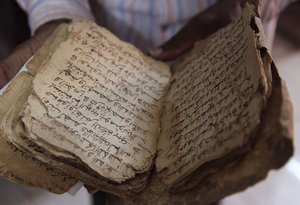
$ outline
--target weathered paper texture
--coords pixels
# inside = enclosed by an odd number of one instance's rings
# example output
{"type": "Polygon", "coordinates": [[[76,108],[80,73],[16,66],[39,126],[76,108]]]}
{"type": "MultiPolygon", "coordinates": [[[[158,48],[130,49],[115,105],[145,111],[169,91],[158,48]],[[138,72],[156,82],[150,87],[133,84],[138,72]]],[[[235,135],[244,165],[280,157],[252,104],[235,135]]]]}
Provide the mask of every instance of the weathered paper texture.
{"type": "Polygon", "coordinates": [[[37,74],[34,80],[33,93],[29,98],[23,114],[23,121],[27,130],[32,133],[38,138],[54,146],[59,150],[64,150],[75,155],[82,161],[102,176],[116,182],[120,182],[134,177],[136,173],[141,173],[149,171],[153,163],[153,159],[156,153],[156,146],[159,133],[159,122],[163,97],[170,78],[170,73],[168,67],[143,56],[140,52],[128,44],[122,43],[104,29],[90,23],[80,22],[72,24],[69,28],[70,33],[65,42],[63,42],[37,74]]]}
{"type": "Polygon", "coordinates": [[[131,197],[124,199],[113,198],[110,204],[209,204],[229,194],[243,189],[264,178],[270,169],[282,166],[292,153],[291,126],[292,128],[291,107],[287,92],[277,73],[263,41],[259,19],[255,17],[246,10],[243,17],[195,47],[176,68],[178,72],[173,76],[160,123],[161,107],[170,76],[167,66],[150,60],[129,45],[120,43],[106,31],[93,25],[80,22],[69,27],[65,26],[55,34],[53,44],[46,42],[46,47],[38,52],[28,65],[29,73],[21,73],[0,99],[0,174],[6,178],[18,183],[41,187],[56,193],[66,192],[76,181],[74,177],[95,188],[124,197],[131,197]],[[161,126],[161,136],[158,143],[157,169],[151,169],[156,151],[156,144],[161,126]],[[39,73],[35,80],[32,89],[32,78],[39,73]]]}
{"type": "Polygon", "coordinates": [[[13,135],[11,143],[15,145],[16,147],[29,155],[35,156],[36,159],[58,170],[61,170],[71,176],[81,181],[85,184],[98,190],[104,191],[110,193],[123,197],[132,195],[138,192],[145,187],[146,183],[147,183],[148,175],[144,175],[136,177],[132,180],[126,181],[126,183],[119,184],[111,183],[102,177],[99,176],[96,172],[92,172],[88,169],[83,166],[83,162],[76,164],[72,163],[68,163],[70,156],[66,157],[65,153],[59,152],[50,145],[46,146],[45,142],[41,143],[36,141],[32,141],[27,138],[21,123],[15,126],[13,130],[13,135]],[[55,156],[50,153],[55,151],[55,156]]]}
{"type": "Polygon", "coordinates": [[[65,173],[37,160],[36,158],[23,150],[18,149],[13,143],[9,141],[7,135],[11,134],[11,130],[13,129],[14,123],[17,119],[8,118],[7,115],[13,112],[16,112],[22,108],[22,104],[29,94],[32,80],[31,76],[27,73],[23,72],[15,79],[0,98],[1,103],[0,110],[0,122],[1,120],[0,129],[0,174],[7,179],[17,183],[33,186],[41,187],[55,193],[65,193],[69,188],[75,184],[77,180],[65,173]]]}
{"type": "MultiPolygon", "coordinates": [[[[265,105],[260,117],[260,124],[255,129],[255,135],[250,137],[247,143],[239,148],[244,152],[237,153],[235,157],[228,157],[234,153],[226,154],[226,156],[207,162],[200,166],[186,177],[172,184],[167,184],[172,180],[176,181],[176,179],[164,177],[171,165],[160,172],[153,172],[152,176],[146,189],[135,197],[124,199],[117,198],[110,195],[107,197],[109,205],[138,205],[136,204],[150,205],[154,204],[161,205],[167,205],[171,204],[178,205],[182,204],[191,205],[204,205],[211,204],[233,193],[241,191],[265,178],[268,172],[272,169],[279,169],[290,158],[293,152],[293,145],[292,141],[293,131],[293,120],[292,107],[285,84],[280,78],[273,61],[263,41],[263,34],[259,24],[259,20],[256,16],[256,9],[246,5],[243,17],[244,29],[247,30],[245,38],[252,42],[252,46],[247,48],[254,52],[249,56],[250,60],[257,53],[257,60],[253,59],[250,64],[254,70],[258,71],[262,77],[261,80],[266,82],[261,83],[260,93],[267,97],[265,105]]],[[[169,143],[169,148],[174,144],[169,143]]],[[[208,39],[215,38],[215,35],[208,39]]],[[[223,33],[221,29],[218,33],[223,33]]],[[[234,25],[230,25],[230,29],[234,25]]],[[[198,52],[206,52],[204,50],[198,52]]],[[[180,149],[178,153],[180,156],[180,149]]]]}
{"type": "Polygon", "coordinates": [[[175,74],[172,78],[171,88],[166,99],[166,104],[162,119],[162,135],[159,141],[156,165],[158,172],[162,172],[163,183],[172,184],[190,174],[200,166],[207,162],[223,157],[249,142],[260,122],[261,113],[265,105],[268,89],[265,74],[260,65],[259,57],[253,39],[253,33],[241,18],[234,23],[220,31],[205,42],[201,42],[183,61],[179,66],[182,71],[175,74]]]}

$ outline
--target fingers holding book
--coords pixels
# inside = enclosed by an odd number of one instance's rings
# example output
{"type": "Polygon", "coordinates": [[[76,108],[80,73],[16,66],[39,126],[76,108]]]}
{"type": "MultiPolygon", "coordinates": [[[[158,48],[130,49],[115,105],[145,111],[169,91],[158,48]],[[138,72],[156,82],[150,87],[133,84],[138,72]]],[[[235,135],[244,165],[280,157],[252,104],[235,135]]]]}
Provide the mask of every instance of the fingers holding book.
{"type": "Polygon", "coordinates": [[[38,49],[42,46],[45,41],[53,32],[60,24],[65,22],[68,20],[56,20],[47,23],[41,26],[32,37],[19,45],[15,47],[7,57],[1,60],[0,61],[0,89],[6,85],[18,72],[21,68],[38,49]]]}

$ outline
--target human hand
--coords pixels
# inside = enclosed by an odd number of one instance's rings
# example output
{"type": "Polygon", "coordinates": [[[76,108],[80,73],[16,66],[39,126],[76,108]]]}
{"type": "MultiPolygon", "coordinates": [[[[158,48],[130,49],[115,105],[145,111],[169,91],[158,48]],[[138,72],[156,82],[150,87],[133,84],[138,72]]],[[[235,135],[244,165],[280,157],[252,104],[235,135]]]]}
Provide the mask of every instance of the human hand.
{"type": "Polygon", "coordinates": [[[193,47],[195,42],[205,38],[215,32],[219,29],[227,25],[234,19],[241,14],[241,6],[245,2],[242,0],[219,0],[218,2],[204,11],[198,14],[189,21],[178,33],[165,43],[158,48],[148,52],[154,58],[159,60],[166,61],[175,59],[186,52],[193,47]]]}
{"type": "Polygon", "coordinates": [[[0,88],[4,87],[17,73],[21,68],[28,60],[42,45],[45,41],[61,23],[68,21],[69,20],[56,20],[47,23],[38,28],[34,36],[19,45],[5,58],[1,60],[0,61],[0,88]]]}

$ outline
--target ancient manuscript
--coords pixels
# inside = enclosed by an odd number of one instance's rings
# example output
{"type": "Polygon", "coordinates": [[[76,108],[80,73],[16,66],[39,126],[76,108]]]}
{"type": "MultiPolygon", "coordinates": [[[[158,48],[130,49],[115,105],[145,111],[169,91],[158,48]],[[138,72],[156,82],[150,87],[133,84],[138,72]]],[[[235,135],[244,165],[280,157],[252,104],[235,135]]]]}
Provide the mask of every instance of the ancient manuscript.
{"type": "Polygon", "coordinates": [[[123,198],[112,197],[111,204],[172,204],[176,203],[207,204],[246,187],[263,178],[270,169],[279,167],[288,159],[292,152],[290,135],[292,125],[290,104],[284,85],[277,73],[276,68],[264,44],[263,34],[258,14],[252,5],[248,5],[242,16],[206,39],[197,43],[191,51],[172,67],[144,55],[132,45],[122,42],[105,29],[90,22],[79,21],[60,27],[32,59],[27,64],[28,70],[19,74],[0,97],[0,144],[2,153],[0,159],[0,174],[11,181],[41,187],[56,193],[64,193],[79,180],[96,190],[101,190],[123,198]],[[256,162],[263,159],[271,161],[265,164],[256,162]],[[20,170],[21,164],[26,164],[26,169],[20,170]],[[256,167],[257,173],[247,166],[256,167]],[[278,111],[273,113],[269,112],[270,108],[278,111]],[[276,132],[272,131],[272,126],[276,126],[276,132]],[[282,157],[276,160],[280,152],[282,157]],[[176,70],[171,75],[171,69],[176,70]],[[20,92],[21,86],[24,92],[20,92]]]}

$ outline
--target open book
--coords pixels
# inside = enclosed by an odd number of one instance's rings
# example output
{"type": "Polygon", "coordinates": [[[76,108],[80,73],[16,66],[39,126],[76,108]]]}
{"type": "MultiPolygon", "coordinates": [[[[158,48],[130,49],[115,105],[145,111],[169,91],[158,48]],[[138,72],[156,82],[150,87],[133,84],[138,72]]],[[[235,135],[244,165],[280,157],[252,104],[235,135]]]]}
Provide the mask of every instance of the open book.
{"type": "Polygon", "coordinates": [[[55,193],[64,193],[79,180],[86,184],[121,198],[112,197],[112,204],[130,203],[135,204],[207,204],[247,187],[264,178],[269,170],[283,165],[292,154],[292,111],[286,88],[281,80],[265,45],[260,20],[252,6],[247,5],[242,16],[204,41],[198,42],[191,51],[172,67],[174,71],[171,75],[170,66],[147,57],[131,45],[120,41],[108,31],[90,22],[76,22],[60,27],[27,64],[27,71],[19,73],[0,97],[0,174],[5,178],[18,183],[41,187],[55,193]]]}

